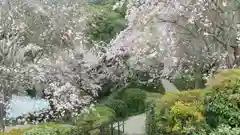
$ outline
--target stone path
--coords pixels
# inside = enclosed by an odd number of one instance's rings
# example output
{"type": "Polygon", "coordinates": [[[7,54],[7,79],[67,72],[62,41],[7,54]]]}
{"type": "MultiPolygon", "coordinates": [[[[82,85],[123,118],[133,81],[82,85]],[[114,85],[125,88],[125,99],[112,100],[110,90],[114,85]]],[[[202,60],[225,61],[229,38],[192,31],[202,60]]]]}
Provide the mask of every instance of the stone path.
{"type": "MultiPolygon", "coordinates": [[[[146,113],[130,117],[126,120],[123,122],[125,123],[124,126],[124,134],[127,135],[145,135],[145,124],[146,114],[144,114],[146,113]]],[[[123,127],[121,125],[120,129],[122,132],[123,127]]],[[[113,125],[117,127],[117,124],[115,124],[113,125]]]]}
{"type": "Polygon", "coordinates": [[[175,85],[169,81],[164,79],[161,79],[162,84],[166,92],[168,92],[179,91],[175,85]]]}
{"type": "MultiPolygon", "coordinates": [[[[143,135],[147,134],[145,132],[146,117],[146,113],[130,117],[126,120],[125,119],[124,129],[124,133],[127,135],[143,135]]],[[[165,91],[169,92],[174,91],[179,91],[174,84],[173,84],[167,80],[163,79],[162,80],[161,79],[163,86],[165,90],[165,91]]],[[[116,125],[118,124],[114,125],[114,126],[118,126],[116,125]]],[[[121,126],[121,130],[123,129],[121,126]]]]}

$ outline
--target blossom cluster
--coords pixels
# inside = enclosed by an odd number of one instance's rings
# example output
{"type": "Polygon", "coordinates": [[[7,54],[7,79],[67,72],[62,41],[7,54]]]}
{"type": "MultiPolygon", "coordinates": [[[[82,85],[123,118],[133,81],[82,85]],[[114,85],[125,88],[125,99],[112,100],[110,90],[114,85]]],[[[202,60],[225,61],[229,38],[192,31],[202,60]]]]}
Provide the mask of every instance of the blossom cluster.
{"type": "Polygon", "coordinates": [[[187,69],[199,67],[199,74],[210,75],[220,68],[232,68],[239,65],[238,59],[239,55],[239,51],[238,47],[239,41],[239,29],[238,25],[239,19],[239,11],[237,10],[239,6],[239,2],[234,0],[227,1],[225,0],[218,0],[214,1],[210,0],[200,0],[196,1],[192,0],[164,0],[160,1],[150,0],[146,1],[138,0],[128,1],[128,9],[126,18],[129,20],[128,27],[118,35],[116,39],[112,41],[112,48],[123,48],[127,53],[131,54],[132,61],[134,66],[141,65],[141,70],[155,71],[156,69],[152,67],[158,63],[164,63],[164,70],[156,71],[158,73],[157,77],[169,76],[187,69]]]}

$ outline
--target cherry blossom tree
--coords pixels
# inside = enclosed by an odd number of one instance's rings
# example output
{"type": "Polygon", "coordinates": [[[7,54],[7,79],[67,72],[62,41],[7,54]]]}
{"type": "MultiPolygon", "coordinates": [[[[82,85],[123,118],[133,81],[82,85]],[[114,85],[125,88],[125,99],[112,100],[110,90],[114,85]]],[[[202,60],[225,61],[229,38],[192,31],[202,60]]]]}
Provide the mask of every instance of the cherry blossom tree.
{"type": "Polygon", "coordinates": [[[167,18],[160,18],[160,22],[161,21],[172,24],[172,26],[175,26],[175,32],[173,36],[176,42],[174,49],[178,48],[178,52],[175,56],[181,59],[180,66],[189,65],[195,74],[194,78],[198,78],[196,82],[199,82],[202,78],[204,74],[208,75],[215,71],[219,68],[232,68],[239,65],[238,60],[238,34],[239,30],[238,25],[239,21],[238,19],[239,5],[238,1],[233,0],[231,1],[206,1],[202,1],[189,1],[185,2],[177,1],[170,1],[166,4],[172,5],[172,8],[177,11],[177,13],[167,18]]]}
{"type": "MultiPolygon", "coordinates": [[[[153,78],[160,77],[174,77],[174,73],[190,70],[195,73],[194,77],[199,79],[195,82],[201,81],[204,76],[212,75],[211,74],[220,68],[232,68],[239,65],[238,62],[239,49],[238,45],[239,39],[239,1],[235,0],[226,1],[224,0],[202,0],[198,1],[192,0],[165,0],[157,1],[153,0],[145,1],[137,0],[139,1],[132,0],[134,1],[129,1],[127,16],[129,22],[127,28],[119,34],[117,38],[111,42],[112,46],[111,54],[115,50],[114,54],[118,52],[130,53],[134,67],[141,65],[142,70],[154,71],[152,75],[153,78]],[[159,63],[164,63],[164,69],[158,68],[152,68],[159,63]],[[120,49],[125,51],[119,51],[120,49]]],[[[196,83],[196,87],[200,85],[196,83]]]]}
{"type": "MultiPolygon", "coordinates": [[[[11,78],[11,82],[19,82],[19,86],[25,86],[20,88],[16,88],[17,92],[16,93],[22,92],[26,86],[35,88],[42,97],[48,100],[50,104],[50,109],[43,110],[40,112],[36,112],[22,116],[18,119],[24,122],[31,121],[35,123],[51,120],[57,120],[65,116],[71,116],[77,114],[85,107],[97,101],[103,87],[108,83],[106,80],[112,80],[110,81],[116,85],[103,89],[113,89],[122,85],[124,85],[126,73],[125,61],[125,57],[117,55],[111,59],[107,59],[99,49],[97,45],[89,51],[87,39],[83,32],[85,28],[85,18],[91,14],[84,11],[85,1],[30,1],[8,0],[2,3],[1,10],[6,14],[4,14],[1,26],[3,26],[1,32],[2,37],[1,41],[7,41],[12,42],[13,38],[19,35],[21,38],[13,42],[15,46],[11,46],[16,53],[12,53],[8,56],[16,58],[20,62],[11,61],[14,66],[4,65],[8,68],[12,68],[15,70],[18,66],[21,71],[17,71],[17,74],[22,75],[26,81],[24,82],[16,78],[11,78]],[[16,26],[19,27],[16,32],[9,31],[12,26],[8,24],[17,22],[16,26]],[[22,72],[26,70],[30,72],[24,74],[22,72]],[[7,4],[8,8],[5,8],[7,4]]],[[[10,98],[15,88],[11,87],[2,90],[9,92],[7,96],[10,98]]],[[[16,75],[11,72],[9,74],[15,77],[16,75]]],[[[2,43],[3,46],[8,44],[2,43]]],[[[5,104],[8,100],[4,100],[5,104]]]]}
{"type": "MultiPolygon", "coordinates": [[[[0,84],[1,88],[0,90],[1,96],[1,113],[1,121],[3,131],[4,129],[4,120],[6,115],[5,110],[8,102],[12,94],[18,94],[23,93],[24,90],[28,88],[36,87],[36,85],[41,83],[45,76],[43,74],[48,72],[41,70],[49,66],[53,66],[53,65],[46,63],[49,59],[56,61],[56,57],[52,57],[52,55],[65,50],[72,50],[76,44],[81,46],[80,41],[84,41],[83,37],[81,34],[81,27],[85,27],[83,22],[84,18],[81,9],[85,2],[83,1],[72,1],[68,2],[62,1],[32,1],[10,0],[5,0],[0,3],[1,24],[0,25],[0,50],[1,54],[0,58],[1,76],[0,84]],[[61,22],[60,20],[66,20],[61,22]]],[[[52,80],[45,89],[56,89],[56,84],[58,84],[59,80],[52,80]]],[[[70,89],[68,83],[66,83],[66,87],[60,85],[59,88],[64,87],[64,90],[70,89]]]]}
{"type": "MultiPolygon", "coordinates": [[[[33,1],[15,0],[6,0],[1,3],[0,48],[1,76],[4,76],[0,79],[2,98],[2,103],[6,103],[14,92],[18,93],[29,87],[35,87],[37,91],[42,93],[43,98],[47,99],[50,103],[50,109],[23,116],[21,119],[25,121],[31,120],[35,123],[52,119],[56,120],[66,116],[71,116],[77,114],[86,107],[96,102],[105,90],[108,92],[128,84],[128,78],[131,74],[131,71],[147,72],[151,79],[148,81],[154,81],[154,79],[169,78],[173,78],[176,73],[191,70],[195,73],[194,76],[198,80],[195,87],[200,87],[198,83],[205,75],[208,76],[220,68],[232,68],[239,65],[238,59],[239,55],[239,4],[237,0],[164,0],[127,0],[128,6],[126,19],[128,20],[128,25],[116,38],[111,41],[109,45],[99,48],[98,43],[89,49],[88,37],[83,32],[86,27],[86,18],[92,14],[85,11],[86,1],[72,0],[74,1],[54,0],[33,1]]],[[[126,1],[122,0],[113,7],[122,6],[126,1]]]]}

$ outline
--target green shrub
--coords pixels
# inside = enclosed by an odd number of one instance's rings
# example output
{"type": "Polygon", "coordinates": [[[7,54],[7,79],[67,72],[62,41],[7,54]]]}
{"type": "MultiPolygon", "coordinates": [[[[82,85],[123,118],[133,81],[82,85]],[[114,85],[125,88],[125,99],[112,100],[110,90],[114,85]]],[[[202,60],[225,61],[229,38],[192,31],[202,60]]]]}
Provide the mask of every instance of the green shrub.
{"type": "Polygon", "coordinates": [[[175,77],[171,82],[180,90],[184,90],[193,89],[195,88],[195,81],[194,77],[192,73],[181,73],[175,77]]]}
{"type": "Polygon", "coordinates": [[[49,123],[45,123],[47,124],[42,124],[38,125],[33,128],[30,128],[32,129],[26,131],[25,133],[24,131],[24,135],[68,135],[68,134],[70,135],[71,128],[68,126],[66,126],[61,124],[49,123]]]}
{"type": "MultiPolygon", "coordinates": [[[[42,131],[40,130],[45,130],[46,128],[47,132],[52,133],[53,131],[56,132],[57,135],[68,135],[66,134],[70,131],[70,127],[65,126],[61,124],[49,123],[44,123],[46,124],[33,125],[32,127],[19,129],[13,129],[8,132],[3,133],[1,132],[0,131],[0,135],[25,135],[24,133],[28,134],[29,135],[36,135],[34,134],[39,135],[42,131]]],[[[45,133],[44,131],[43,133],[45,133]]]]}
{"type": "Polygon", "coordinates": [[[198,126],[196,123],[204,121],[203,111],[203,107],[202,104],[194,103],[186,103],[179,101],[180,102],[176,102],[171,108],[168,115],[169,115],[168,121],[169,119],[168,126],[168,131],[166,132],[172,132],[176,134],[188,134],[192,132],[194,130],[196,130],[196,126],[198,126]]]}
{"type": "Polygon", "coordinates": [[[235,127],[239,127],[240,125],[240,95],[240,70],[238,69],[229,69],[231,70],[226,70],[222,71],[214,76],[213,78],[209,80],[208,85],[209,87],[213,88],[213,92],[207,96],[206,95],[205,102],[205,107],[206,119],[209,125],[215,128],[221,124],[230,125],[228,126],[235,127]]]}
{"type": "Polygon", "coordinates": [[[137,82],[133,82],[127,87],[130,88],[139,88],[145,91],[150,92],[155,92],[163,94],[165,93],[165,90],[160,80],[157,82],[155,81],[151,83],[142,84],[137,82]]]}
{"type": "Polygon", "coordinates": [[[30,130],[29,130],[24,133],[24,135],[60,135],[57,131],[56,129],[52,128],[34,128],[30,130]]]}
{"type": "Polygon", "coordinates": [[[146,92],[140,89],[134,88],[127,88],[129,89],[125,89],[120,96],[123,101],[127,104],[129,114],[141,113],[144,112],[145,108],[145,102],[146,96],[146,92]]]}
{"type": "Polygon", "coordinates": [[[104,104],[107,106],[110,108],[111,108],[115,111],[117,119],[118,118],[126,118],[128,113],[127,111],[128,111],[127,105],[124,101],[120,100],[113,100],[113,99],[108,101],[104,104]]]}
{"type": "Polygon", "coordinates": [[[89,9],[93,14],[93,16],[89,17],[88,20],[86,33],[90,38],[91,40],[99,42],[99,41],[103,41],[107,43],[117,35],[120,31],[124,29],[125,25],[125,18],[119,13],[111,9],[113,8],[106,5],[91,5],[90,7],[89,5],[89,9]]]}
{"type": "Polygon", "coordinates": [[[231,128],[230,126],[224,125],[219,126],[216,130],[215,130],[210,133],[210,135],[240,135],[240,128],[239,127],[237,128],[231,128]]]}
{"type": "Polygon", "coordinates": [[[146,91],[151,92],[157,92],[162,94],[165,93],[165,90],[162,84],[161,79],[152,79],[152,78],[149,74],[149,73],[136,70],[132,70],[130,73],[130,74],[128,78],[128,82],[130,82],[130,85],[129,83],[128,88],[139,88],[146,91]]]}
{"type": "Polygon", "coordinates": [[[180,134],[185,134],[193,129],[195,130],[199,128],[197,123],[202,123],[200,122],[204,121],[204,117],[203,100],[205,95],[211,91],[205,90],[188,90],[190,91],[175,92],[171,92],[167,93],[161,98],[156,100],[155,102],[156,106],[153,111],[155,112],[154,115],[149,113],[151,112],[147,110],[147,116],[146,120],[147,125],[151,125],[151,127],[150,126],[146,126],[146,130],[148,134],[153,130],[150,128],[154,128],[154,131],[158,133],[159,134],[167,134],[171,133],[180,134]],[[154,116],[154,120],[151,120],[152,116],[153,118],[154,116]]]}
{"type": "Polygon", "coordinates": [[[222,70],[207,81],[206,86],[210,88],[211,89],[215,90],[220,89],[225,89],[225,87],[229,86],[230,83],[233,84],[239,81],[237,80],[240,80],[240,69],[224,69],[226,70],[222,70]]]}
{"type": "Polygon", "coordinates": [[[24,135],[24,131],[25,132],[31,129],[32,128],[25,128],[21,129],[13,129],[8,132],[2,133],[4,132],[0,132],[0,135],[24,135]]]}
{"type": "MultiPolygon", "coordinates": [[[[107,124],[115,119],[115,114],[114,110],[103,105],[98,105],[93,108],[94,109],[89,109],[89,110],[80,114],[76,119],[73,124],[77,127],[77,130],[81,131],[85,131],[101,125],[107,124]]],[[[97,130],[92,130],[90,134],[97,134],[99,133],[99,129],[95,129],[97,130]]]]}
{"type": "Polygon", "coordinates": [[[161,111],[159,112],[161,113],[165,112],[166,109],[170,109],[176,102],[181,101],[185,103],[200,102],[206,94],[212,92],[208,90],[187,90],[189,91],[173,92],[169,92],[167,93],[161,98],[156,101],[157,102],[156,105],[157,110],[161,111]]]}

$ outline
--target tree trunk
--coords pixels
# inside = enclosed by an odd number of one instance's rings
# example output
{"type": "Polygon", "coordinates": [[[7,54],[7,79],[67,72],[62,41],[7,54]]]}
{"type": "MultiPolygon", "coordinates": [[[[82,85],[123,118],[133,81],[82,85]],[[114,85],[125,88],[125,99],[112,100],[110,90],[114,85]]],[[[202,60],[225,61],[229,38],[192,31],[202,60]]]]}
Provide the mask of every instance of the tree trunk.
{"type": "Polygon", "coordinates": [[[230,56],[232,55],[228,54],[225,59],[228,70],[229,69],[233,68],[233,64],[234,62],[233,63],[234,59],[233,61],[234,58],[230,56]]]}
{"type": "Polygon", "coordinates": [[[235,62],[234,62],[237,67],[239,67],[240,65],[240,58],[239,60],[240,56],[240,47],[238,46],[237,45],[234,49],[234,54],[235,62]]]}
{"type": "Polygon", "coordinates": [[[5,118],[6,114],[5,107],[4,103],[1,103],[0,101],[0,119],[1,129],[4,133],[5,129],[5,118]]]}
{"type": "Polygon", "coordinates": [[[194,86],[195,84],[194,88],[197,89],[205,87],[204,86],[204,82],[201,70],[202,70],[201,66],[195,66],[194,77],[194,82],[195,82],[194,86]]]}
{"type": "Polygon", "coordinates": [[[230,46],[233,48],[233,52],[234,60],[233,65],[236,67],[240,67],[240,47],[238,46],[230,46]]]}

